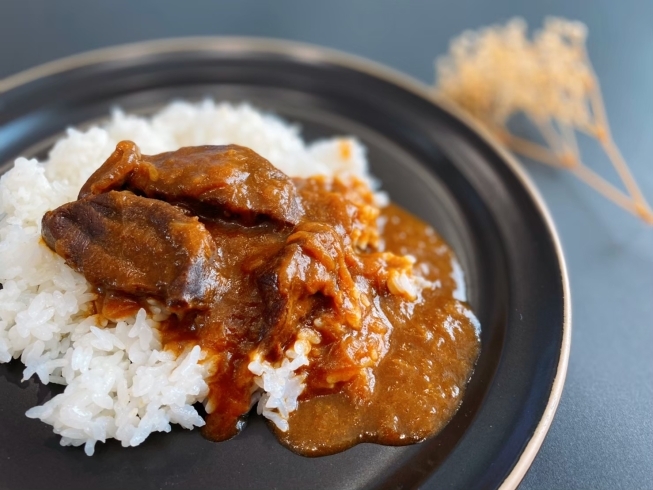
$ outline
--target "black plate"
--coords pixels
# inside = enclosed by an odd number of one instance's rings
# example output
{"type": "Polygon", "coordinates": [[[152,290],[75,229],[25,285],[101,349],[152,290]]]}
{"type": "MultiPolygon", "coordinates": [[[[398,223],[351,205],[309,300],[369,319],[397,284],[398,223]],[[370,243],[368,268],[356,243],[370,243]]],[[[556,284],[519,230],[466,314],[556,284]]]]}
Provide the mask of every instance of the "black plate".
{"type": "Polygon", "coordinates": [[[363,444],[335,456],[313,459],[299,457],[280,446],[257,416],[239,437],[224,443],[210,443],[196,431],[173,430],[172,434],[155,434],[138,448],[123,449],[116,443],[100,444],[93,458],[86,457],[81,449],[62,448],[48,425],[24,417],[24,411],[55,393],[33,381],[20,383],[22,367],[17,361],[0,367],[0,486],[11,488],[82,488],[94,490],[124,488],[406,488],[424,484],[437,488],[472,488],[513,487],[520,481],[545,436],[561,393],[569,350],[569,298],[564,264],[558,241],[542,202],[513,161],[467,120],[430,99],[424,86],[388,69],[357,58],[309,46],[266,40],[214,38],[160,41],[108,49],[58,61],[0,81],[0,162],[8,162],[20,155],[44,157],[53,140],[71,125],[84,125],[105,116],[116,104],[129,111],[147,112],[175,98],[247,101],[301,123],[306,139],[339,134],[354,134],[367,146],[373,173],[380,178],[392,199],[434,225],[454,248],[466,272],[471,303],[482,323],[482,353],[459,412],[441,434],[421,444],[402,448],[363,444]]]}

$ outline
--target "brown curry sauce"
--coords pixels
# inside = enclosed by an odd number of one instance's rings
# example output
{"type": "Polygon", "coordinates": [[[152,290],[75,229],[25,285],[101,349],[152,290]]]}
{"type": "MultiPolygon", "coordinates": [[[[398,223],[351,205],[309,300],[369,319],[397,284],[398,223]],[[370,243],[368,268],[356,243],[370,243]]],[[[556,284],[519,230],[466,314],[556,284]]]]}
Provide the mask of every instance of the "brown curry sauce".
{"type": "Polygon", "coordinates": [[[191,147],[160,155],[144,156],[132,142],[121,142],[112,156],[83,186],[79,199],[46,214],[43,220],[44,241],[99,290],[98,309],[104,317],[115,321],[156,300],[172,313],[160,326],[164,347],[180,352],[192,345],[201,345],[211,366],[205,436],[217,441],[234,437],[244,426],[251,404],[254,376],[247,367],[255,356],[276,364],[299,337],[310,343],[309,365],[299,369],[305,384],[297,411],[291,412],[286,433],[270,424],[280,442],[300,455],[317,456],[341,451],[361,442],[400,445],[417,442],[440,431],[457,410],[480,349],[477,322],[466,305],[453,297],[458,286],[452,276],[453,253],[431,227],[393,204],[379,210],[367,185],[354,179],[290,179],[249,149],[232,145],[220,147],[191,147]]]}

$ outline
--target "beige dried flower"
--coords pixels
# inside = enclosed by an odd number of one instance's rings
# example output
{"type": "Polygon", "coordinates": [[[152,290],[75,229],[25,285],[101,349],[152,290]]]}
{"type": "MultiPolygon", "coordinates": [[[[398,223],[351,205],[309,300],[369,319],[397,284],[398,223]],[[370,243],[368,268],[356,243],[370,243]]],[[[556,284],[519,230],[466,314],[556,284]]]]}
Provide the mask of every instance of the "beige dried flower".
{"type": "Polygon", "coordinates": [[[514,152],[557,167],[567,168],[581,179],[614,202],[648,222],[653,224],[653,213],[639,189],[611,136],[597,79],[586,52],[587,29],[584,24],[557,18],[548,18],[542,29],[534,33],[532,40],[528,38],[526,23],[521,19],[514,19],[503,25],[492,26],[476,31],[467,31],[452,41],[449,54],[437,60],[436,94],[454,103],[482,122],[514,152]],[[584,132],[597,140],[617,171],[627,191],[623,192],[582,163],[576,139],[576,131],[584,132]],[[514,136],[507,130],[507,122],[517,113],[524,113],[542,133],[546,146],[514,136]]]}

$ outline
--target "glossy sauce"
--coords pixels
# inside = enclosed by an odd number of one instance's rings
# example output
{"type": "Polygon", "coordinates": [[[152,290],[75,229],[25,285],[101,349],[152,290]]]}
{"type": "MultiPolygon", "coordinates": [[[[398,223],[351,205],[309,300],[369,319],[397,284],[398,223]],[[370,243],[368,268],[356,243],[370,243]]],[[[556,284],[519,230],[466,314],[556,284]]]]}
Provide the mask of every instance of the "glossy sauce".
{"type": "Polygon", "coordinates": [[[280,441],[294,451],[306,456],[318,456],[339,452],[361,442],[371,442],[389,445],[403,445],[418,442],[440,431],[452,417],[461,403],[465,388],[480,350],[476,321],[466,316],[469,307],[451,297],[458,286],[452,276],[453,254],[447,245],[428,225],[397,206],[391,205],[383,209],[381,216],[386,223],[381,236],[385,243],[386,250],[415,256],[426,278],[440,283],[440,287],[422,291],[422,300],[411,306],[393,296],[384,297],[382,301],[383,309],[394,327],[390,340],[390,350],[375,371],[376,382],[373,395],[366,403],[358,404],[342,393],[311,398],[310,393],[305,393],[297,411],[291,414],[288,432],[274,431],[280,441]]]}

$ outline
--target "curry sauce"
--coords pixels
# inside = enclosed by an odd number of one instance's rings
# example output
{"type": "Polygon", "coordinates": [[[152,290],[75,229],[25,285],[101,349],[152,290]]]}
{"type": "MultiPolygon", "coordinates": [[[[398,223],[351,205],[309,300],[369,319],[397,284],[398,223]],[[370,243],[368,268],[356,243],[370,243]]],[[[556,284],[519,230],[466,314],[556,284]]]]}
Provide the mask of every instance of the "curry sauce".
{"type": "Polygon", "coordinates": [[[179,352],[200,344],[210,369],[205,436],[216,441],[232,438],[245,426],[247,415],[260,393],[253,364],[281,365],[294,355],[293,346],[299,346],[307,362],[294,373],[302,388],[297,405],[280,410],[281,421],[272,426],[281,443],[302,455],[315,456],[338,452],[362,441],[396,445],[414,443],[438,432],[457,410],[480,349],[478,322],[459,294],[452,252],[432,228],[395,205],[380,208],[369,185],[352,177],[291,179],[251,150],[237,145],[192,147],[153,156],[141,155],[134,143],[122,141],[108,160],[89,179],[80,192],[79,199],[47,213],[43,219],[43,240],[98,289],[98,312],[114,322],[142,307],[166,312],[159,325],[164,347],[179,352]]]}
{"type": "Polygon", "coordinates": [[[404,445],[418,442],[440,431],[452,417],[461,403],[464,390],[480,350],[478,334],[479,325],[466,305],[452,298],[458,286],[452,273],[453,255],[446,243],[428,225],[392,203],[382,210],[381,217],[385,225],[381,236],[387,250],[415,256],[425,278],[436,283],[436,288],[423,290],[421,299],[411,304],[389,294],[382,299],[383,309],[393,326],[389,351],[375,370],[374,394],[364,404],[357,404],[342,392],[316,398],[306,394],[297,411],[290,414],[288,432],[274,431],[280,441],[295,452],[308,456],[320,456],[341,451],[361,442],[370,442],[388,445],[404,445]]]}

